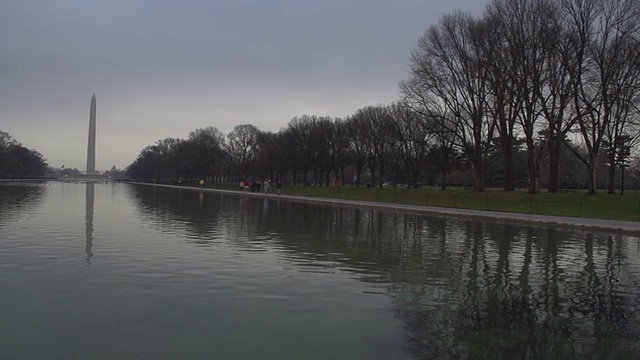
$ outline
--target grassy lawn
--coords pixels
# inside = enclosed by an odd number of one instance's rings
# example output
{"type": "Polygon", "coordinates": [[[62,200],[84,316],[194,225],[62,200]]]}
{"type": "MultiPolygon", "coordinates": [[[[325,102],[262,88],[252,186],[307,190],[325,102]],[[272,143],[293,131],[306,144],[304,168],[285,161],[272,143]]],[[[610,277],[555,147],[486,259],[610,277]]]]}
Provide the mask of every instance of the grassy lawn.
{"type": "MultiPolygon", "coordinates": [[[[287,185],[283,187],[282,194],[394,203],[468,209],[565,216],[622,220],[640,221],[640,197],[636,190],[628,190],[624,196],[614,195],[607,195],[604,190],[598,195],[586,195],[586,190],[568,193],[551,194],[544,192],[534,195],[529,195],[524,189],[513,192],[505,192],[500,189],[490,189],[486,192],[480,193],[467,189],[459,188],[449,188],[445,191],[432,187],[408,190],[404,188],[385,187],[381,188],[350,187],[287,185]]],[[[208,187],[231,190],[237,190],[237,184],[209,184],[208,187]]],[[[273,185],[270,192],[276,192],[273,185]]]]}

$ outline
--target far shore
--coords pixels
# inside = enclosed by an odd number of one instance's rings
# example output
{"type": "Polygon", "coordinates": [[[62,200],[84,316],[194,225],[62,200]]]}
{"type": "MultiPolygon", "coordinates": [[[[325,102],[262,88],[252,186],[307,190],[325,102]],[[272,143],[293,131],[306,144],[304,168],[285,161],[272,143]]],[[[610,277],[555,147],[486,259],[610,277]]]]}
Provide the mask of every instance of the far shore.
{"type": "MultiPolygon", "coordinates": [[[[427,215],[432,216],[464,218],[504,223],[527,224],[537,226],[567,228],[590,231],[631,235],[640,237],[640,221],[613,220],[581,217],[546,215],[497,211],[468,209],[372,201],[333,198],[329,197],[297,195],[288,194],[276,195],[274,185],[267,196],[262,192],[253,192],[245,191],[193,186],[148,183],[140,182],[122,181],[136,185],[151,186],[180,189],[194,191],[222,193],[239,196],[245,196],[311,203],[374,209],[379,209],[384,211],[401,212],[427,215]]],[[[56,181],[85,183],[90,182],[113,182],[122,180],[99,177],[85,176],[86,177],[62,178],[16,179],[0,179],[2,183],[19,182],[35,182],[56,181]]]]}
{"type": "Polygon", "coordinates": [[[640,222],[629,221],[571,217],[492,211],[451,208],[367,201],[316,197],[312,196],[289,195],[285,194],[277,195],[272,191],[266,195],[262,192],[253,193],[248,191],[216,189],[206,187],[202,188],[195,186],[184,186],[135,182],[130,183],[134,184],[206,192],[212,192],[263,198],[268,198],[309,203],[318,203],[330,205],[377,209],[388,211],[414,213],[432,216],[466,218],[493,222],[525,224],[548,227],[561,227],[582,230],[640,236],[640,222]]]}

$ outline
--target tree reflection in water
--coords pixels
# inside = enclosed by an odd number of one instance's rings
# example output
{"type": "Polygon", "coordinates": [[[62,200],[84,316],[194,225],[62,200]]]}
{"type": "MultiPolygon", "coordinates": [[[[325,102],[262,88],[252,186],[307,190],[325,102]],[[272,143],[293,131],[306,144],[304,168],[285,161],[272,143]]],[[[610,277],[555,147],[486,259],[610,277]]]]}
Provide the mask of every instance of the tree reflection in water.
{"type": "Polygon", "coordinates": [[[392,297],[396,316],[406,323],[405,353],[416,358],[558,359],[591,357],[632,358],[640,353],[640,266],[639,253],[633,239],[626,237],[538,227],[533,227],[385,212],[374,210],[313,205],[279,200],[206,193],[202,198],[197,192],[145,187],[132,187],[132,193],[145,215],[171,232],[179,224],[183,226],[188,241],[200,246],[213,246],[221,237],[244,251],[269,248],[279,248],[283,260],[299,266],[333,266],[352,273],[362,281],[369,282],[392,297]]]}
{"type": "Polygon", "coordinates": [[[0,183],[0,229],[14,218],[22,213],[36,208],[41,200],[46,190],[48,182],[8,182],[6,183],[0,183]]]}

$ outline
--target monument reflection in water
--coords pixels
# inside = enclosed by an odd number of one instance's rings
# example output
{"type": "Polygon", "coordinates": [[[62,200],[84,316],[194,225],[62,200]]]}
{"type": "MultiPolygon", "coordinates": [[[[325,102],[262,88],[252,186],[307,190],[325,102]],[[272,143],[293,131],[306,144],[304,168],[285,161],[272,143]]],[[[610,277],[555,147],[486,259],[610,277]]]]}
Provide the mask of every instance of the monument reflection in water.
{"type": "Polygon", "coordinates": [[[93,225],[94,209],[95,187],[95,183],[91,182],[86,183],[85,196],[85,237],[86,241],[85,250],[87,266],[91,264],[91,259],[93,256],[92,250],[93,242],[93,225]]]}
{"type": "MultiPolygon", "coordinates": [[[[1,354],[5,358],[73,358],[88,354],[106,358],[341,358],[358,359],[436,358],[511,359],[636,358],[640,351],[640,254],[638,238],[540,227],[533,227],[289,202],[275,196],[263,197],[238,196],[147,186],[116,184],[52,184],[29,204],[29,212],[15,202],[0,209],[0,219],[8,219],[0,229],[4,236],[0,244],[0,305],[11,310],[0,322],[1,354]],[[84,236],[73,233],[84,225],[84,236]]],[[[0,186],[0,201],[6,205],[18,190],[0,186]]]]}

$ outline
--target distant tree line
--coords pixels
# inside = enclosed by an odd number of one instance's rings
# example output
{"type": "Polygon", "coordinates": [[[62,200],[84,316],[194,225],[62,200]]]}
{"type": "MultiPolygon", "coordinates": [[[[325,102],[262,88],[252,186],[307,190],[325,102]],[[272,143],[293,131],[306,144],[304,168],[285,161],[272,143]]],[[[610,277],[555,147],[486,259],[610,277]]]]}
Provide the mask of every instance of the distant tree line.
{"type": "Polygon", "coordinates": [[[45,175],[47,170],[48,165],[42,155],[38,152],[27,148],[23,146],[18,142],[8,133],[0,130],[0,178],[37,178],[45,175]]]}
{"type": "Polygon", "coordinates": [[[640,3],[636,0],[493,0],[480,19],[459,11],[446,15],[420,38],[410,60],[411,70],[409,78],[401,83],[401,100],[392,104],[365,107],[344,118],[307,115],[294,118],[278,133],[264,132],[252,125],[238,125],[226,136],[213,127],[195,130],[187,139],[165,139],[145,148],[127,170],[129,177],[158,180],[207,178],[218,182],[262,177],[295,183],[330,184],[337,179],[348,185],[404,183],[410,187],[424,184],[469,186],[479,191],[498,186],[508,191],[525,186],[534,194],[545,186],[551,193],[563,188],[585,187],[595,195],[599,183],[607,183],[609,193],[614,193],[619,176],[617,170],[632,167],[627,176],[635,176],[634,163],[628,163],[639,138],[640,50],[640,3]]]}

